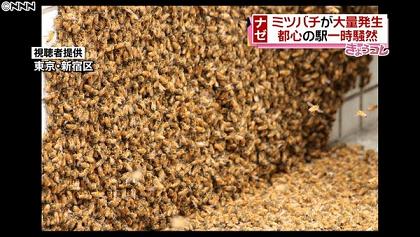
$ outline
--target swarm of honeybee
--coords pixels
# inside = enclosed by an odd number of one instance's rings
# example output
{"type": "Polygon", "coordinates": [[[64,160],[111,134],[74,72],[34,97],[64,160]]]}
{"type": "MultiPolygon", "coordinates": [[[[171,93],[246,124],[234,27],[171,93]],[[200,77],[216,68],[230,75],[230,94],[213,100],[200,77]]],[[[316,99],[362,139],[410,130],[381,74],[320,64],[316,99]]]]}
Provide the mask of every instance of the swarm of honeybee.
{"type": "Polygon", "coordinates": [[[306,156],[313,156],[326,144],[333,120],[332,116],[341,104],[343,94],[354,86],[357,76],[368,77],[368,57],[354,58],[345,56],[343,50],[268,50],[249,47],[246,41],[246,17],[259,13],[337,12],[342,8],[272,7],[150,7],[61,7],[55,23],[58,46],[86,46],[87,58],[95,61],[95,71],[88,73],[49,73],[46,77],[48,130],[43,139],[42,158],[42,225],[45,230],[125,230],[164,229],[170,226],[171,217],[189,215],[204,205],[221,205],[249,190],[251,183],[286,169],[306,156]],[[323,116],[314,116],[304,104],[307,100],[322,108],[323,116]]]}

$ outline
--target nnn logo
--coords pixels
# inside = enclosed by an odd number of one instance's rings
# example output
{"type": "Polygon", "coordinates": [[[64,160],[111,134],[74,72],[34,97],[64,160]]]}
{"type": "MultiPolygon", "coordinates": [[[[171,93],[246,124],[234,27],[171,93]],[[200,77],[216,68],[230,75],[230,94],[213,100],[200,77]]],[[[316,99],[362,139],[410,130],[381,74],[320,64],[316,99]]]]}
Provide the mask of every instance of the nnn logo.
{"type": "Polygon", "coordinates": [[[29,2],[26,1],[22,2],[17,2],[19,1],[14,2],[4,1],[1,5],[1,9],[4,11],[35,11],[36,9],[36,5],[35,1],[29,2]]]}

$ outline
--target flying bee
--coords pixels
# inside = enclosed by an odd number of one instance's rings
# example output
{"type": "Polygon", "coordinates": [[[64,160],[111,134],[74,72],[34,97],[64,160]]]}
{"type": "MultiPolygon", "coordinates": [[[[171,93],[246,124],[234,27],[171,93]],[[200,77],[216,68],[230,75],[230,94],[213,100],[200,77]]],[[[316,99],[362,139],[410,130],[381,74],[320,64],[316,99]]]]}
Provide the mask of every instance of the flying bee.
{"type": "Polygon", "coordinates": [[[48,35],[48,37],[46,41],[48,43],[52,41],[54,37],[55,34],[54,31],[50,31],[48,35]]]}
{"type": "Polygon", "coordinates": [[[360,110],[358,112],[357,110],[356,116],[362,117],[366,118],[364,117],[367,117],[367,115],[364,111],[360,110]]]}
{"type": "Polygon", "coordinates": [[[368,111],[373,111],[377,109],[378,107],[378,105],[376,104],[372,104],[368,107],[368,111]]]}
{"type": "Polygon", "coordinates": [[[313,113],[317,112],[320,113],[324,113],[319,107],[318,105],[314,105],[310,102],[307,102],[307,103],[310,108],[309,107],[309,112],[313,113]]]}

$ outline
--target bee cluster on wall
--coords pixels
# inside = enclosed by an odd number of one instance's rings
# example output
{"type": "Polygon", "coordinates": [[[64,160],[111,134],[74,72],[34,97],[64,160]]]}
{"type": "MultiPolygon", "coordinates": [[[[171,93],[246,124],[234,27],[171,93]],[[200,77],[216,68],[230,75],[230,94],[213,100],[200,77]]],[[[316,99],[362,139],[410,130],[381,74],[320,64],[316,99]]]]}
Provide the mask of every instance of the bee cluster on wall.
{"type": "Polygon", "coordinates": [[[335,113],[342,103],[344,93],[356,85],[356,77],[362,77],[362,87],[369,79],[368,65],[371,57],[347,57],[342,50],[276,50],[258,49],[247,45],[246,32],[246,18],[257,13],[352,13],[377,11],[369,7],[238,7],[232,6],[210,7],[143,7],[82,7],[59,7],[59,15],[55,22],[58,45],[86,47],[87,59],[95,61],[95,71],[87,73],[62,72],[46,73],[46,80],[48,127],[43,139],[42,156],[42,227],[48,230],[124,230],[165,229],[170,223],[171,217],[188,215],[206,205],[217,206],[235,198],[249,189],[250,184],[266,180],[275,173],[289,169],[293,164],[309,158],[321,156],[328,139],[335,113]]]}

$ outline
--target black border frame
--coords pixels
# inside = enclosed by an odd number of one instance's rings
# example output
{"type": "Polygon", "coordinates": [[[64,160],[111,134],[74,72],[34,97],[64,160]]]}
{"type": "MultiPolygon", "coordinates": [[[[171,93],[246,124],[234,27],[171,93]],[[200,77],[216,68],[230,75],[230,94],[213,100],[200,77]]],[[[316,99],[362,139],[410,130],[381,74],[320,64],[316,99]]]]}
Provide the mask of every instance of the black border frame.
{"type": "MultiPolygon", "coordinates": [[[[5,137],[6,147],[11,149],[10,153],[1,157],[7,163],[2,166],[6,172],[2,172],[4,185],[1,192],[6,199],[3,203],[8,212],[4,219],[9,222],[5,226],[15,232],[27,232],[28,236],[33,236],[63,234],[93,234],[88,232],[55,232],[41,231],[41,175],[40,171],[41,159],[41,113],[40,106],[41,90],[41,80],[40,73],[33,71],[33,61],[30,57],[30,47],[41,45],[41,5],[52,5],[344,5],[379,5],[379,13],[388,14],[390,27],[389,34],[390,55],[383,57],[379,57],[379,74],[381,78],[379,85],[379,115],[380,119],[379,126],[379,232],[334,232],[323,232],[322,235],[337,234],[370,234],[375,235],[390,231],[394,226],[388,218],[399,208],[390,206],[390,196],[392,184],[391,171],[402,164],[391,163],[391,157],[394,140],[384,135],[398,132],[398,127],[390,126],[391,116],[394,116],[390,107],[398,105],[395,101],[395,90],[404,89],[400,84],[400,88],[395,87],[395,82],[391,82],[393,65],[391,62],[400,57],[395,29],[398,18],[396,10],[383,1],[367,0],[363,1],[349,0],[342,2],[327,0],[320,3],[296,0],[279,1],[266,1],[252,2],[247,0],[230,2],[203,0],[199,2],[191,1],[173,1],[169,2],[159,1],[132,1],[124,0],[108,2],[103,1],[63,0],[46,0],[37,2],[36,12],[0,12],[3,33],[2,38],[5,51],[3,57],[6,65],[2,66],[3,73],[11,75],[2,77],[6,93],[2,94],[5,107],[2,117],[7,119],[6,129],[11,133],[5,137]]],[[[138,235],[138,232],[117,232],[95,232],[100,235],[131,234],[138,235]]],[[[322,234],[317,232],[285,232],[289,234],[322,234]]],[[[254,232],[235,232],[243,234],[250,234],[254,232]]],[[[182,232],[184,236],[190,232],[182,232]]],[[[199,232],[200,235],[208,232],[199,232]]],[[[171,232],[158,232],[162,233],[173,233],[171,232]]],[[[269,232],[263,234],[274,234],[269,232]]]]}

